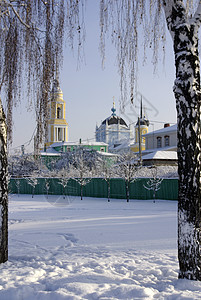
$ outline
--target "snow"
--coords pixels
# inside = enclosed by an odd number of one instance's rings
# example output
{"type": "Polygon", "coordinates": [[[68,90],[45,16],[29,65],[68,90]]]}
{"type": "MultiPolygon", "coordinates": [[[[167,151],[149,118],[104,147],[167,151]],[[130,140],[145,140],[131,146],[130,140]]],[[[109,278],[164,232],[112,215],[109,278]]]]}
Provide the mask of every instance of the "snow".
{"type": "Polygon", "coordinates": [[[157,151],[153,152],[149,154],[143,156],[143,160],[153,159],[172,160],[177,160],[177,152],[173,151],[157,151]]]}
{"type": "MultiPolygon", "coordinates": [[[[176,166],[162,165],[158,165],[156,171],[157,169],[157,176],[160,178],[170,178],[168,179],[178,178],[178,167],[176,166]]],[[[151,167],[147,167],[145,166],[141,168],[137,171],[136,177],[141,178],[152,178],[153,176],[153,170],[151,167]]]]}
{"type": "Polygon", "coordinates": [[[177,201],[144,201],[132,200],[128,203],[124,200],[113,200],[108,203],[106,199],[85,198],[81,201],[79,197],[68,197],[64,200],[62,196],[35,196],[31,199],[31,195],[11,195],[9,203],[9,261],[4,264],[0,265],[1,272],[0,281],[0,300],[61,300],[105,299],[109,300],[120,299],[126,300],[139,299],[199,299],[201,291],[201,282],[177,279],[178,275],[177,246],[177,201]]]}
{"type": "Polygon", "coordinates": [[[51,145],[49,148],[54,148],[60,146],[71,146],[75,145],[80,146],[88,145],[95,146],[106,146],[109,144],[102,142],[95,142],[85,141],[81,141],[81,145],[80,142],[73,142],[67,141],[69,142],[56,142],[52,144],[51,145]]]}

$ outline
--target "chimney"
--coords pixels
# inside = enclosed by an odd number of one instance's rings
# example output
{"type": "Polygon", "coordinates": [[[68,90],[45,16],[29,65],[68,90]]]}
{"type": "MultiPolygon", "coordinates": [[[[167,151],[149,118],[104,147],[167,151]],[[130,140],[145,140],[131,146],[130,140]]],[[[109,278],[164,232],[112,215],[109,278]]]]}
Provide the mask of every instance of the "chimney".
{"type": "Polygon", "coordinates": [[[170,124],[169,123],[165,123],[164,126],[164,128],[169,127],[170,127],[170,124]]]}

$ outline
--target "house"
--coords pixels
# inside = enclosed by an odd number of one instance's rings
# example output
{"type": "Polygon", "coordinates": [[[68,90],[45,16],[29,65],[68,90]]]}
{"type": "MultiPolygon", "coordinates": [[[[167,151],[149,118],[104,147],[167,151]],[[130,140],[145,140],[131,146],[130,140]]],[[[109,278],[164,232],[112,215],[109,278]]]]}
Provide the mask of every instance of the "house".
{"type": "Polygon", "coordinates": [[[146,141],[145,142],[145,149],[146,153],[151,152],[158,151],[156,150],[165,151],[177,151],[177,126],[176,124],[171,126],[169,124],[165,124],[163,128],[143,135],[146,141]]]}
{"type": "Polygon", "coordinates": [[[81,140],[78,142],[60,142],[54,143],[49,147],[48,151],[51,152],[51,150],[55,151],[58,153],[66,152],[75,150],[79,147],[96,150],[96,151],[107,152],[108,152],[108,146],[106,143],[100,142],[82,142],[81,140]]]}
{"type": "Polygon", "coordinates": [[[106,143],[100,142],[81,142],[81,139],[78,143],[72,142],[59,142],[51,144],[49,147],[44,149],[44,151],[41,151],[40,155],[42,160],[48,168],[54,160],[55,161],[56,161],[60,159],[62,155],[63,154],[67,152],[72,152],[81,147],[90,151],[90,150],[94,150],[98,152],[101,156],[108,160],[112,159],[112,160],[116,159],[116,155],[111,153],[108,153],[108,146],[106,143]]]}
{"type": "Polygon", "coordinates": [[[164,124],[164,128],[151,132],[148,133],[144,135],[146,148],[145,151],[142,151],[142,157],[143,165],[177,165],[177,126],[176,124],[171,126],[168,124],[164,124]]]}

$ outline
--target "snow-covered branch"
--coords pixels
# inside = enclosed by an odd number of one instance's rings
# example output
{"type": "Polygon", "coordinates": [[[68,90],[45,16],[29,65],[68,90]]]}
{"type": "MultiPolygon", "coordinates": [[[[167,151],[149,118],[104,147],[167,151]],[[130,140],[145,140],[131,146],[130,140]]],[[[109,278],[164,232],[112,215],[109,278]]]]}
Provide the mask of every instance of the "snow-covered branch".
{"type": "Polygon", "coordinates": [[[158,177],[157,172],[158,174],[158,170],[157,167],[152,167],[154,168],[151,168],[153,178],[150,178],[147,183],[147,185],[144,185],[144,187],[145,189],[153,191],[153,195],[154,201],[155,203],[156,193],[156,192],[160,190],[162,181],[163,181],[163,178],[158,177]]]}
{"type": "Polygon", "coordinates": [[[27,177],[26,179],[28,184],[32,186],[32,199],[34,196],[35,188],[38,183],[38,178],[34,177],[27,177]]]}

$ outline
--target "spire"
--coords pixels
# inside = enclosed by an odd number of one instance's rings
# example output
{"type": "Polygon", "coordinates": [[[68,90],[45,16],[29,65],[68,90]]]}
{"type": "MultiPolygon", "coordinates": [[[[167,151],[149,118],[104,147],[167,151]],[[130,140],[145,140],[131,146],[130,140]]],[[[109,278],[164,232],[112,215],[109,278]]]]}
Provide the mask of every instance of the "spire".
{"type": "Polygon", "coordinates": [[[112,116],[116,116],[116,110],[115,106],[114,97],[113,98],[113,106],[111,110],[112,112],[112,116]]]}
{"type": "Polygon", "coordinates": [[[139,125],[139,121],[140,121],[140,125],[142,125],[149,126],[149,120],[146,118],[145,113],[143,116],[143,108],[142,101],[142,97],[141,95],[140,108],[140,117],[138,117],[138,122],[137,120],[136,126],[137,126],[139,125]]]}
{"type": "Polygon", "coordinates": [[[58,80],[59,83],[59,71],[58,64],[58,60],[56,57],[56,61],[55,72],[55,79],[58,80]]]}
{"type": "Polygon", "coordinates": [[[59,81],[57,77],[56,80],[55,78],[53,82],[52,93],[62,93],[59,83],[59,81]]]}

